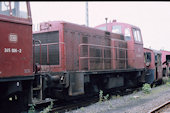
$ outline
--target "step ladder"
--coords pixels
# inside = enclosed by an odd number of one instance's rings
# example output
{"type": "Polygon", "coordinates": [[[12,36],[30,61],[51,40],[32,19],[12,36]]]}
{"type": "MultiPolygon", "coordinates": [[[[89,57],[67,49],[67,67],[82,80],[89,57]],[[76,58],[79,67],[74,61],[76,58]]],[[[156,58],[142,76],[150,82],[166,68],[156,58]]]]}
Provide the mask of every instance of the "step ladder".
{"type": "Polygon", "coordinates": [[[39,104],[37,103],[44,101],[42,99],[44,98],[42,98],[43,96],[42,92],[43,94],[42,89],[42,82],[43,84],[42,80],[42,76],[41,75],[37,75],[33,84],[31,88],[31,100],[32,102],[30,103],[35,104],[39,104]]]}

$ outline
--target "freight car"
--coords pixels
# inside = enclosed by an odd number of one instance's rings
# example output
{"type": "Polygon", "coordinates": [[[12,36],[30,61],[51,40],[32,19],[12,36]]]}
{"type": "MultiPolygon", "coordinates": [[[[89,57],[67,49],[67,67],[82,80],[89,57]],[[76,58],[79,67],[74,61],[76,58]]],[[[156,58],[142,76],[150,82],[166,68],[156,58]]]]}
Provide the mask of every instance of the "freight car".
{"type": "Polygon", "coordinates": [[[61,99],[96,93],[100,90],[104,90],[122,87],[132,87],[146,82],[150,83],[161,78],[160,72],[159,68],[161,64],[157,64],[152,67],[154,59],[148,60],[149,56],[147,52],[153,54],[158,53],[158,57],[161,53],[150,50],[144,50],[141,32],[138,27],[123,23],[114,22],[101,25],[95,28],[91,28],[62,21],[55,21],[45,22],[40,24],[40,31],[32,33],[32,22],[29,2],[0,2],[0,32],[1,36],[0,47],[0,91],[4,93],[0,93],[0,109],[4,108],[9,105],[19,109],[26,108],[28,104],[38,104],[47,102],[51,99],[61,99]],[[155,69],[156,77],[155,79],[153,76],[153,69],[155,69]],[[144,57],[144,52],[146,52],[146,57],[144,57]],[[147,60],[147,62],[143,61],[147,60]]]}

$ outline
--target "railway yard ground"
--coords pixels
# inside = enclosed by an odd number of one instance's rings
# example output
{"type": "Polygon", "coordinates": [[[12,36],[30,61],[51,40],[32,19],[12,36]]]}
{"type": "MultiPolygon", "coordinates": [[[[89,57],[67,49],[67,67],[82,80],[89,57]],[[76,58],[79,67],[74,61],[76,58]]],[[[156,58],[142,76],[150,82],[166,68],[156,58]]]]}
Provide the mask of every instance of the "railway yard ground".
{"type": "MultiPolygon", "coordinates": [[[[118,96],[120,95],[114,96],[112,96],[110,100],[100,102],[100,101],[94,104],[74,110],[66,112],[67,113],[152,113],[150,112],[154,109],[170,100],[170,84],[165,84],[155,87],[152,88],[150,93],[147,94],[142,91],[144,90],[139,91],[135,91],[131,94],[123,96],[118,96]]],[[[170,113],[169,108],[165,108],[168,109],[163,111],[166,111],[162,113],[170,113]]],[[[151,112],[153,113],[157,113],[159,112],[151,112]]]]}

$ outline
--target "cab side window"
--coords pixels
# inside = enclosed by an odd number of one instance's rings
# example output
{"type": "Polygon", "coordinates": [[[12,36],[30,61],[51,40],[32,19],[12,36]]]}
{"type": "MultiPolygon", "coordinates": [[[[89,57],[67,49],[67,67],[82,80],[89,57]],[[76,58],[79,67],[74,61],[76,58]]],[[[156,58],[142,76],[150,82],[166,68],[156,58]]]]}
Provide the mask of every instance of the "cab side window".
{"type": "Polygon", "coordinates": [[[9,2],[0,2],[0,14],[4,15],[8,15],[9,17],[10,13],[10,7],[9,2]]]}
{"type": "Polygon", "coordinates": [[[16,17],[23,18],[28,18],[27,6],[26,2],[11,2],[11,5],[12,15],[16,17]]]}
{"type": "Polygon", "coordinates": [[[129,28],[125,28],[125,40],[127,41],[131,40],[130,29],[129,28]]]}
{"type": "Polygon", "coordinates": [[[27,3],[22,1],[20,2],[16,1],[14,2],[0,2],[0,14],[3,15],[12,16],[20,18],[24,18],[27,19],[28,18],[28,14],[27,3]]]}
{"type": "Polygon", "coordinates": [[[141,38],[141,34],[139,29],[137,29],[133,28],[133,34],[135,42],[141,42],[142,41],[141,38]]]}

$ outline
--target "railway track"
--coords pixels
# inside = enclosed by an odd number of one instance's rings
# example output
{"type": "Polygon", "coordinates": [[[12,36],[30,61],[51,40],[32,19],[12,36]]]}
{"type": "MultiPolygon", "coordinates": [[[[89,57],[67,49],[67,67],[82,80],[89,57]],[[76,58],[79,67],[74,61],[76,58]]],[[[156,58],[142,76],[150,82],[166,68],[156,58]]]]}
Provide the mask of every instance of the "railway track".
{"type": "Polygon", "coordinates": [[[170,100],[157,107],[148,112],[149,113],[170,113],[170,100]]]}
{"type": "MultiPolygon", "coordinates": [[[[89,105],[93,104],[99,101],[99,95],[97,94],[95,95],[86,97],[82,97],[78,99],[74,100],[74,99],[67,101],[54,101],[54,103],[53,107],[50,111],[50,113],[63,113],[69,111],[70,111],[81,108],[81,107],[85,107],[89,105]]],[[[142,87],[135,87],[133,88],[124,88],[124,89],[122,88],[114,89],[104,93],[103,96],[107,94],[109,94],[108,101],[112,96],[116,96],[118,95],[123,96],[131,94],[135,91],[141,91],[142,89],[142,87]]],[[[42,107],[43,106],[39,107],[42,108],[36,112],[38,113],[44,109],[49,105],[51,104],[49,102],[48,104],[44,104],[46,105],[42,107]]],[[[156,112],[151,112],[154,113],[158,113],[156,112]]],[[[158,86],[160,85],[155,85],[158,86]]]]}
{"type": "Polygon", "coordinates": [[[94,103],[98,102],[98,97],[96,96],[89,98],[84,99],[86,98],[81,99],[68,102],[64,103],[62,103],[59,105],[57,105],[52,108],[50,113],[56,113],[54,112],[62,113],[68,111],[69,111],[83,107],[87,106],[94,103]]]}
{"type": "MultiPolygon", "coordinates": [[[[55,103],[55,104],[51,110],[50,113],[54,113],[56,112],[60,113],[64,113],[64,112],[73,110],[78,109],[82,107],[84,107],[95,103],[99,101],[99,96],[97,95],[93,96],[91,96],[87,98],[87,97],[71,101],[65,102],[59,102],[55,103]]],[[[114,91],[107,92],[107,94],[109,94],[110,95],[108,99],[109,99],[114,95],[118,95],[122,96],[130,94],[134,92],[134,91],[138,91],[142,89],[140,88],[131,88],[133,89],[129,89],[113,92],[114,91]]],[[[106,93],[105,94],[103,95],[106,95],[106,93]]]]}
{"type": "MultiPolygon", "coordinates": [[[[85,107],[89,105],[93,104],[99,101],[99,94],[96,94],[96,95],[85,97],[85,96],[75,100],[74,99],[67,101],[63,101],[57,100],[52,102],[54,103],[52,109],[51,107],[50,113],[63,113],[67,111],[70,111],[81,108],[81,107],[85,107]]],[[[143,88],[141,87],[135,87],[133,88],[123,88],[125,89],[121,88],[113,89],[107,92],[103,93],[103,96],[106,96],[104,95],[109,94],[108,101],[112,96],[116,96],[118,95],[123,96],[131,94],[135,91],[139,91],[143,88]]],[[[50,105],[50,102],[47,103],[43,104],[42,104],[35,106],[36,111],[34,112],[36,113],[40,113],[40,111],[42,111],[50,105]]],[[[158,113],[156,112],[150,112],[153,113],[158,113]]],[[[22,112],[25,113],[27,112],[22,112]]]]}

